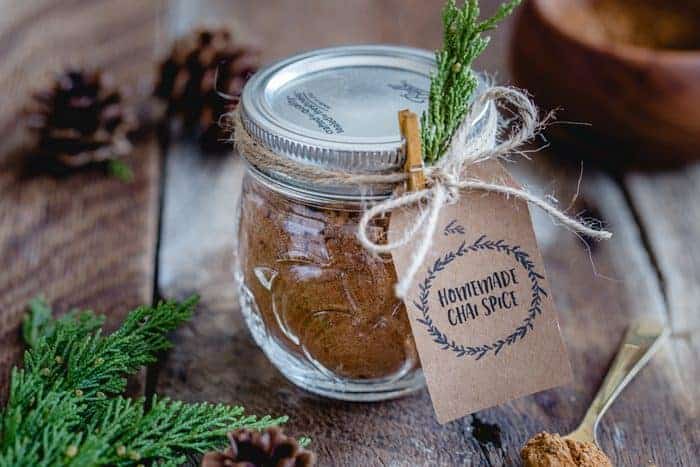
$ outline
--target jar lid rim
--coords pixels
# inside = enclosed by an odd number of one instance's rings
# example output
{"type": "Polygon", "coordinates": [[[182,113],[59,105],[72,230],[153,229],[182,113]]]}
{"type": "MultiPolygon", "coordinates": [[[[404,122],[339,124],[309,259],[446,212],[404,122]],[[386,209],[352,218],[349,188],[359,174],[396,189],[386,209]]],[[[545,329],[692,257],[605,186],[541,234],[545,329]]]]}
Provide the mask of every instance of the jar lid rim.
{"type": "Polygon", "coordinates": [[[361,45],[326,48],[295,55],[262,69],[249,80],[242,93],[241,109],[244,125],[251,135],[271,150],[294,159],[300,159],[317,165],[363,171],[381,171],[400,166],[403,153],[403,142],[398,130],[396,114],[402,107],[422,111],[427,105],[427,97],[430,75],[434,70],[434,56],[429,51],[407,47],[383,45],[361,45]],[[391,117],[370,115],[379,111],[377,105],[394,104],[395,109],[387,109],[391,117]],[[401,97],[402,91],[390,87],[399,87],[403,79],[408,90],[413,91],[412,101],[401,97]],[[379,82],[380,79],[397,81],[379,82]]]}
{"type": "MultiPolygon", "coordinates": [[[[398,111],[408,108],[420,115],[427,108],[431,74],[435,72],[435,60],[433,52],[410,47],[387,45],[354,45],[314,50],[287,58],[267,66],[251,77],[243,90],[240,105],[240,113],[243,126],[252,137],[268,149],[280,155],[306,164],[353,173],[378,173],[398,170],[404,164],[405,143],[398,129],[398,111]]],[[[294,180],[284,174],[268,174],[283,182],[296,184],[294,180]]],[[[325,187],[318,191],[346,192],[347,188],[325,187]]],[[[489,110],[485,105],[479,119],[489,110]]]]}

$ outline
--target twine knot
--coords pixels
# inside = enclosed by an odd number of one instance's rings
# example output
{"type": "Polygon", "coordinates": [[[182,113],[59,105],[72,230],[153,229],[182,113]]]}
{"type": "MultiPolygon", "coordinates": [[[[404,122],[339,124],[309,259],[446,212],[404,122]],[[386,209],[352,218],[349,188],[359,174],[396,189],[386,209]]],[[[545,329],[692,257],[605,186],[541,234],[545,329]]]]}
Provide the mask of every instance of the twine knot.
{"type": "Polygon", "coordinates": [[[429,177],[428,181],[431,186],[442,185],[447,191],[448,197],[450,202],[456,201],[460,196],[460,185],[459,187],[460,180],[458,176],[452,173],[450,173],[438,167],[431,171],[429,177]]]}

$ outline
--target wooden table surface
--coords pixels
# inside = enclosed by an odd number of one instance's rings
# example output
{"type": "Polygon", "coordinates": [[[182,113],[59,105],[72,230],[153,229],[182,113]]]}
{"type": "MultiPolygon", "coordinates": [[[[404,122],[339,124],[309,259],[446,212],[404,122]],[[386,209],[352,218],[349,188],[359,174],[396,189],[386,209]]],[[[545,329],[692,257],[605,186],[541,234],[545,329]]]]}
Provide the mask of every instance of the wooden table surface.
{"type": "MultiPolygon", "coordinates": [[[[0,2],[0,221],[0,387],[4,396],[9,368],[20,360],[18,326],[28,299],[43,293],[61,312],[73,307],[89,307],[106,313],[112,327],[129,308],[163,297],[180,298],[197,291],[203,298],[196,317],[173,336],[177,346],[146,376],[143,390],[191,400],[207,400],[243,404],[252,413],[289,414],[289,432],[310,435],[322,465],[518,465],[519,446],[536,431],[567,432],[576,426],[605,374],[627,325],[637,316],[651,315],[669,324],[673,336],[609,411],[598,430],[602,446],[617,466],[697,466],[700,449],[699,411],[700,355],[700,165],[662,173],[606,173],[586,164],[579,197],[572,209],[598,217],[615,233],[613,240],[586,247],[582,241],[535,211],[534,219],[575,375],[575,383],[488,409],[443,426],[436,423],[427,392],[392,402],[365,404],[333,402],[294,388],[274,369],[251,340],[239,313],[231,272],[234,239],[233,216],[238,194],[242,163],[235,154],[217,158],[203,157],[192,143],[177,141],[163,147],[153,135],[140,142],[128,159],[138,176],[129,185],[90,171],[61,178],[27,174],[23,162],[28,142],[18,115],[30,90],[42,86],[51,70],[76,61],[103,66],[134,87],[136,97],[149,87],[157,60],[165,54],[173,38],[203,22],[230,22],[245,41],[260,45],[267,62],[299,51],[337,44],[385,42],[435,48],[440,43],[439,0],[391,0],[164,1],[4,0],[0,2]]],[[[576,189],[580,166],[557,163],[556,148],[515,170],[520,179],[567,202],[576,189]]],[[[478,66],[508,83],[507,53],[510,24],[498,31],[478,66]]],[[[493,7],[495,0],[481,2],[493,7]]]]}

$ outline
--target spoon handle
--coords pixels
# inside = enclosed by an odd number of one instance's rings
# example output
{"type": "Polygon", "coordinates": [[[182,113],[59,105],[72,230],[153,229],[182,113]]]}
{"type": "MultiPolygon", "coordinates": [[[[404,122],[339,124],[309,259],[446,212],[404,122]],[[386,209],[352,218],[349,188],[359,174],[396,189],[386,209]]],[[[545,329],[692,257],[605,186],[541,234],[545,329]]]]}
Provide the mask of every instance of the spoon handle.
{"type": "Polygon", "coordinates": [[[624,388],[648,361],[658,348],[664,337],[670,333],[667,327],[653,320],[646,318],[638,321],[631,325],[626,334],[613,363],[608,372],[603,383],[585,415],[580,425],[576,431],[580,434],[588,435],[589,439],[594,439],[598,423],[608,408],[624,388]]]}

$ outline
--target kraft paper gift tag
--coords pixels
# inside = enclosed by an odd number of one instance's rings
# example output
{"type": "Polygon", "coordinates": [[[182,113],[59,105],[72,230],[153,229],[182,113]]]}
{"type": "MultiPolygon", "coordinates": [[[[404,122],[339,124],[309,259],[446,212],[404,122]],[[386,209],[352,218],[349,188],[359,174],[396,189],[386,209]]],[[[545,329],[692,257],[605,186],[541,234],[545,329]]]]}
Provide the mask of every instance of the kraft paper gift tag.
{"type": "MultiPolygon", "coordinates": [[[[551,292],[533,230],[527,202],[500,194],[474,190],[463,194],[457,203],[445,205],[441,212],[431,250],[412,283],[405,301],[410,322],[438,422],[445,423],[476,411],[526,395],[571,382],[572,373],[560,332],[551,292]]],[[[498,162],[489,161],[470,168],[470,174],[481,180],[517,185],[498,162]]],[[[416,208],[392,212],[388,239],[395,240],[403,229],[414,221],[417,214],[416,208]]],[[[399,279],[408,266],[415,244],[415,240],[392,253],[399,279]]]]}

